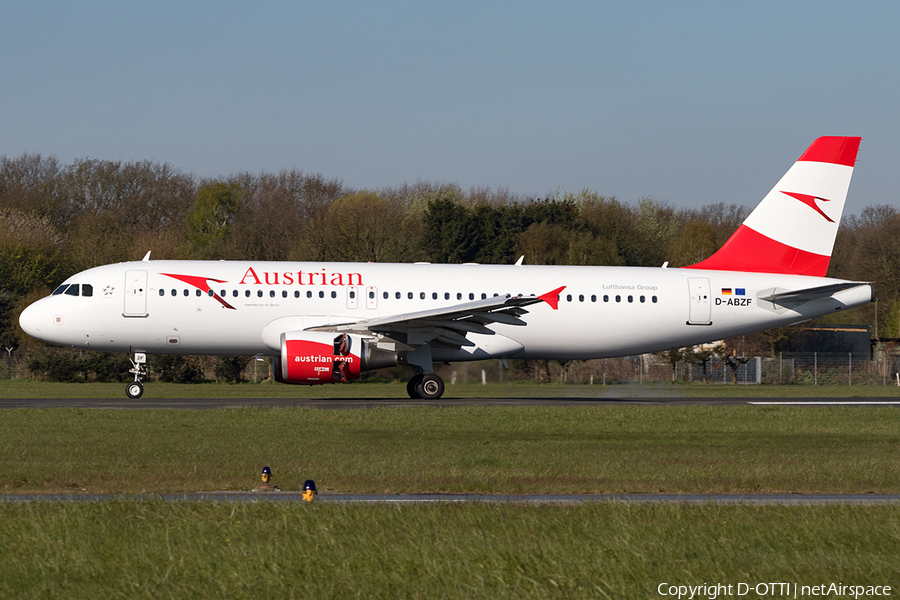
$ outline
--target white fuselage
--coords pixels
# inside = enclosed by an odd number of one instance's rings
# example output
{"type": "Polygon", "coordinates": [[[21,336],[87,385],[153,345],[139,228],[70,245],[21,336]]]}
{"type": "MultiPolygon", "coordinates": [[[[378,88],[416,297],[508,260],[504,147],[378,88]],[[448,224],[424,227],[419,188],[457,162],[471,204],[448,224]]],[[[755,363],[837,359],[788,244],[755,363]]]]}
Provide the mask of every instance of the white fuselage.
{"type": "MultiPolygon", "coordinates": [[[[537,296],[563,286],[557,311],[544,302],[528,306],[524,326],[494,323],[488,327],[510,343],[489,345],[470,358],[501,357],[532,359],[586,359],[629,355],[697,344],[803,321],[870,302],[873,290],[867,284],[790,307],[774,305],[759,298],[780,291],[812,288],[840,281],[808,276],[669,268],[338,263],[191,261],[141,261],[96,267],[69,278],[65,284],[80,284],[79,294],[61,293],[42,299],[24,310],[20,322],[29,335],[51,343],[107,352],[144,352],[152,354],[188,354],[279,355],[279,333],[445,307],[496,295],[537,296]],[[88,285],[91,296],[81,293],[88,285]]],[[[465,360],[458,354],[445,356],[436,350],[434,360],[465,360]]],[[[479,342],[492,336],[473,336],[479,342]]]]}

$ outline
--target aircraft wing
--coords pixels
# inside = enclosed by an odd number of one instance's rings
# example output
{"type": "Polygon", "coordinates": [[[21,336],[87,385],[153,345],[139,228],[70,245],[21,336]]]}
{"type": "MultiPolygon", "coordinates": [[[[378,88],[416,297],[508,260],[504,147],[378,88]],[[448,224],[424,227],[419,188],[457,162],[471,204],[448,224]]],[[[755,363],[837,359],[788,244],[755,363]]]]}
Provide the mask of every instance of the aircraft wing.
{"type": "Polygon", "coordinates": [[[309,328],[316,331],[332,331],[379,335],[412,347],[436,341],[451,347],[473,346],[476,345],[465,336],[469,333],[492,335],[496,333],[486,326],[496,323],[523,327],[527,323],[519,318],[529,312],[524,307],[546,301],[555,311],[558,305],[558,296],[565,286],[539,296],[514,296],[507,294],[439,308],[343,323],[330,324],[309,328]]]}

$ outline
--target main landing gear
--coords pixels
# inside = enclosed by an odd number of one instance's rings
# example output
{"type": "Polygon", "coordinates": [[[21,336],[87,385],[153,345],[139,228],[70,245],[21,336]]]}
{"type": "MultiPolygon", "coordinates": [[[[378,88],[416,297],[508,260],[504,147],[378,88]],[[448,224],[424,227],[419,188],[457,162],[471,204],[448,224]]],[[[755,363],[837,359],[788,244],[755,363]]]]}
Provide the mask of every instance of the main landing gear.
{"type": "Polygon", "coordinates": [[[435,400],[440,398],[444,391],[444,383],[442,379],[435,374],[426,374],[418,373],[411,378],[407,384],[407,391],[410,398],[415,399],[435,400]]]}
{"type": "Polygon", "coordinates": [[[134,382],[129,383],[126,387],[126,395],[131,399],[135,399],[140,398],[143,393],[143,389],[142,380],[149,374],[146,365],[146,353],[135,353],[135,359],[131,360],[133,367],[128,372],[134,374],[134,382]]]}

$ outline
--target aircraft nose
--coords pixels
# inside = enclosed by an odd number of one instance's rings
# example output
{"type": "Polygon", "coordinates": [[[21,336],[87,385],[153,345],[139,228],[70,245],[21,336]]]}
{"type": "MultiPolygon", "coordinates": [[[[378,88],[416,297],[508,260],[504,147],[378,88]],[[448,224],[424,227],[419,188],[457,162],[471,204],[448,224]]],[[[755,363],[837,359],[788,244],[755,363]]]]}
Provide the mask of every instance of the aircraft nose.
{"type": "Polygon", "coordinates": [[[43,329],[47,327],[50,323],[45,313],[44,307],[40,306],[41,300],[26,307],[19,317],[19,323],[22,330],[30,336],[39,340],[43,340],[43,329]]]}

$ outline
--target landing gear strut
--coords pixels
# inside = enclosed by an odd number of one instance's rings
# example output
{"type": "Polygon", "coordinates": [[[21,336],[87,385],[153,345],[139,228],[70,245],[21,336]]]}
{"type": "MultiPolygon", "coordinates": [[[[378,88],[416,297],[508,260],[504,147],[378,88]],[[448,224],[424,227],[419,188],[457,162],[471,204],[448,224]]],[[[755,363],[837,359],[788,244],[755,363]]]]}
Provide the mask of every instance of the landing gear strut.
{"type": "Polygon", "coordinates": [[[435,374],[426,374],[418,373],[411,378],[407,384],[407,391],[409,396],[414,399],[436,400],[440,398],[444,391],[444,383],[442,379],[435,374]]]}
{"type": "Polygon", "coordinates": [[[128,371],[134,375],[134,382],[129,383],[126,387],[126,394],[129,398],[134,399],[140,398],[143,393],[143,388],[142,381],[148,374],[146,363],[146,353],[135,353],[135,359],[130,361],[134,367],[128,371]]]}

